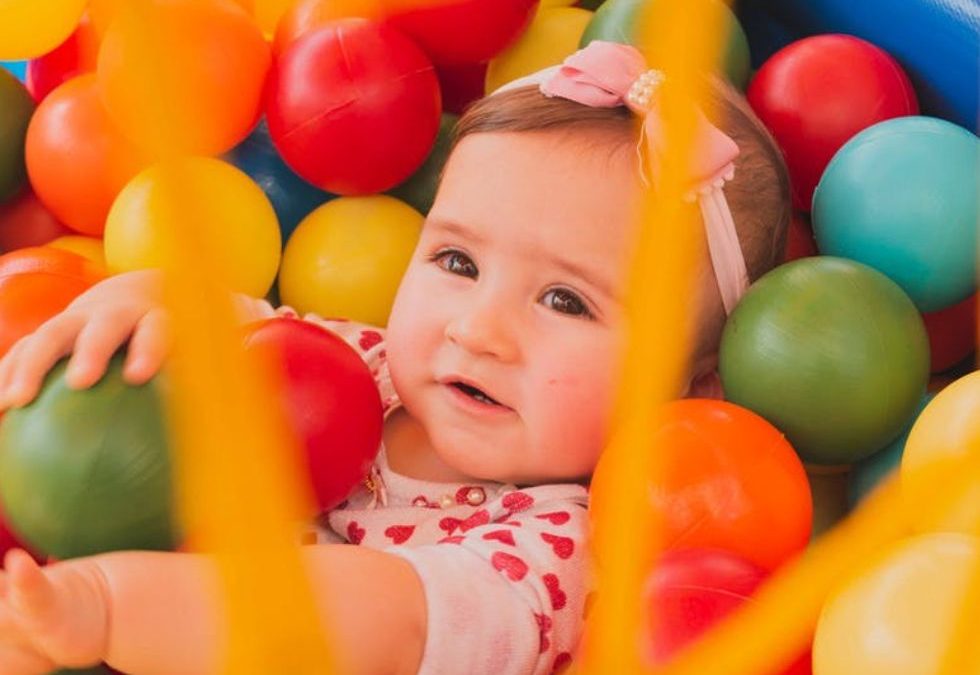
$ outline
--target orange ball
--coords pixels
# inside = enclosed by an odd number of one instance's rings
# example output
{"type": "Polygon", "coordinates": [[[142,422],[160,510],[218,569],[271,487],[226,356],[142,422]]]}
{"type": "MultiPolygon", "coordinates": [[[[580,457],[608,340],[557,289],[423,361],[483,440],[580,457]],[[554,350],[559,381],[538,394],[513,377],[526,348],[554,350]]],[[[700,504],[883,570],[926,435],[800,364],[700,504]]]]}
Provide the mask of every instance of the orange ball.
{"type": "Polygon", "coordinates": [[[173,153],[215,155],[229,150],[248,135],[258,119],[265,76],[270,64],[269,48],[257,24],[240,6],[229,0],[148,0],[140,3],[118,4],[99,52],[97,74],[103,100],[109,112],[124,133],[140,145],[165,155],[173,153]]]}
{"type": "Polygon", "coordinates": [[[382,19],[386,13],[379,0],[298,0],[286,11],[278,23],[272,48],[273,54],[280,55],[287,46],[306,33],[325,24],[342,18],[355,17],[376,20],[382,19]]]}
{"type": "Polygon", "coordinates": [[[148,163],[148,157],[120,133],[101,103],[95,76],[90,74],[72,79],[56,89],[40,104],[28,128],[25,153],[28,173],[33,187],[39,198],[58,220],[80,233],[95,236],[102,234],[109,209],[122,187],[148,163]]]}
{"type": "MultiPolygon", "coordinates": [[[[782,434],[760,416],[736,405],[718,400],[690,399],[667,403],[662,420],[655,431],[654,446],[662,453],[662,475],[649,478],[648,512],[636,515],[660,525],[664,549],[700,548],[726,550],[771,571],[798,554],[808,545],[812,523],[812,501],[808,482],[802,463],[782,434]]],[[[609,462],[600,460],[591,485],[591,511],[594,520],[603,518],[609,494],[617,489],[617,477],[609,473],[609,462]]],[[[656,551],[650,550],[651,561],[656,551]]]]}
{"type": "Polygon", "coordinates": [[[44,322],[62,310],[76,297],[105,276],[94,263],[79,255],[66,251],[44,247],[22,249],[0,256],[0,358],[20,338],[32,332],[44,322]]]}

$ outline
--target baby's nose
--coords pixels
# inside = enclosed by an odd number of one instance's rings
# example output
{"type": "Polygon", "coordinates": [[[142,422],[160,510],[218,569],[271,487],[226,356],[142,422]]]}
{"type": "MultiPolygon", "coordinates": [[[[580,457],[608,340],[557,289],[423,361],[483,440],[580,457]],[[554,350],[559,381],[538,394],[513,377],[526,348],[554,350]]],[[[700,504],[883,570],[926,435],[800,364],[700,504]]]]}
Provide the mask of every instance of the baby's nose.
{"type": "Polygon", "coordinates": [[[482,299],[471,303],[460,311],[446,326],[445,335],[448,340],[476,355],[492,356],[506,362],[517,359],[518,351],[514,321],[510,314],[498,303],[482,299]]]}

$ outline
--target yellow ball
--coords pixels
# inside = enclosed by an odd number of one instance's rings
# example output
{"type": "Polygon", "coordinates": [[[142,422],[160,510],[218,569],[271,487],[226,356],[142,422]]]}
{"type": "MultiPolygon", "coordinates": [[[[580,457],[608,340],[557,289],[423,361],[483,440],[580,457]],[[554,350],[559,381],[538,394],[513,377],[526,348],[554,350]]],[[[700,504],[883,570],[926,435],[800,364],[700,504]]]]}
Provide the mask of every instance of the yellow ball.
{"type": "Polygon", "coordinates": [[[103,240],[98,238],[80,235],[66,235],[58,238],[48,243],[47,246],[76,253],[82,256],[104,268],[106,267],[103,240]]]}
{"type": "Polygon", "coordinates": [[[486,91],[490,93],[507,83],[547,67],[560,64],[564,59],[578,50],[578,44],[594,13],[587,10],[573,7],[542,7],[526,31],[515,44],[490,61],[486,77],[486,91]]]}
{"type": "MultiPolygon", "coordinates": [[[[281,240],[277,217],[266,195],[250,177],[228,163],[213,158],[189,157],[169,163],[154,165],[134,177],[118,195],[108,215],[104,237],[106,262],[113,273],[138,269],[162,267],[170,231],[181,226],[187,232],[204,234],[214,257],[208,260],[231,289],[257,297],[265,296],[274,281],[281,255],[281,240]]],[[[191,252],[186,256],[193,260],[196,256],[191,252]]]]}
{"type": "Polygon", "coordinates": [[[85,8],[86,0],[0,0],[0,60],[19,60],[33,58],[49,52],[61,44],[75,29],[85,8]]]}
{"type": "Polygon", "coordinates": [[[906,442],[900,469],[903,503],[909,523],[917,531],[937,530],[966,532],[972,534],[980,531],[980,478],[974,481],[956,507],[948,514],[935,514],[936,495],[941,494],[948,482],[948,477],[962,475],[962,467],[970,462],[976,468],[980,463],[980,371],[976,371],[955,381],[939,392],[918,417],[906,442]]]}
{"type": "Polygon", "coordinates": [[[872,567],[831,596],[822,611],[817,626],[813,647],[813,675],[845,675],[856,674],[919,675],[925,673],[938,673],[949,636],[953,633],[972,569],[980,562],[980,540],[964,535],[947,533],[917,536],[895,545],[872,567]]]}
{"type": "Polygon", "coordinates": [[[402,201],[386,195],[364,197],[341,197],[324,204],[306,217],[290,237],[284,253],[279,288],[282,301],[302,313],[313,312],[325,317],[340,317],[378,326],[386,325],[396,292],[420,235],[423,216],[402,201]]]}

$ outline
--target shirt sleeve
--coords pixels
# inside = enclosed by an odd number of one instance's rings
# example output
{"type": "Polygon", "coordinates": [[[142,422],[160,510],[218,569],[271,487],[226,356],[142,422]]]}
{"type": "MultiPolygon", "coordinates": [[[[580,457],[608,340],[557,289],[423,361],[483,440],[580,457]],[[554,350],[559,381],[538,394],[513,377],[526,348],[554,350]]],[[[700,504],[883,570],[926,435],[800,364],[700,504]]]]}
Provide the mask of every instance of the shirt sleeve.
{"type": "Polygon", "coordinates": [[[546,674],[562,671],[570,663],[582,630],[588,579],[586,541],[587,523],[586,511],[578,502],[551,502],[516,513],[505,511],[495,517],[486,510],[478,511],[449,536],[438,543],[414,548],[392,547],[387,550],[411,562],[424,586],[427,610],[427,639],[419,675],[462,673],[503,675],[546,674]]]}

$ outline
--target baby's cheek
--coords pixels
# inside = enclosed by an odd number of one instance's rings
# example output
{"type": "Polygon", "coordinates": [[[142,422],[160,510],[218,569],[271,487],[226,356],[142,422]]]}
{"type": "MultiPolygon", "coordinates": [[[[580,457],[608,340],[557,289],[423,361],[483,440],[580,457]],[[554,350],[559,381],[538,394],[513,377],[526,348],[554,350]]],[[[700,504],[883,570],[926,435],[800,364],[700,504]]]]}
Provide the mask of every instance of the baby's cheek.
{"type": "Polygon", "coordinates": [[[541,401],[543,414],[547,417],[547,424],[550,441],[546,439],[545,444],[554,461],[565,464],[568,473],[582,475],[591,472],[606,441],[611,415],[610,407],[612,399],[612,378],[608,369],[597,368],[584,370],[557,380],[541,401]]]}

